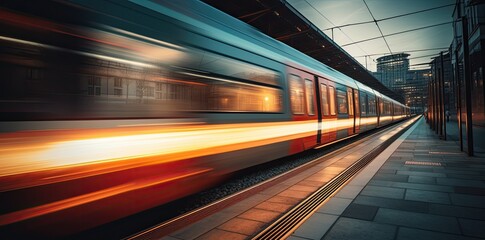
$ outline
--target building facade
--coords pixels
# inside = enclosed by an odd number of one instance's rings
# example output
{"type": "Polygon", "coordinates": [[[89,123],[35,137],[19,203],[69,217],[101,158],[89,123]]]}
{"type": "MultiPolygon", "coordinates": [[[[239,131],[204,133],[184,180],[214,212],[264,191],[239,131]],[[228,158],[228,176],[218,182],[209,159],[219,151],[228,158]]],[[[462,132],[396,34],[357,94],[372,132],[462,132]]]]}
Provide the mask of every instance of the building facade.
{"type": "Polygon", "coordinates": [[[412,113],[421,113],[424,111],[427,100],[427,83],[431,74],[429,69],[421,70],[409,70],[409,54],[405,53],[397,53],[399,54],[387,55],[377,59],[377,71],[373,73],[374,77],[380,81],[384,85],[396,93],[402,96],[405,100],[405,104],[410,108],[412,113]]]}
{"type": "Polygon", "coordinates": [[[387,87],[392,90],[399,90],[401,86],[405,83],[407,75],[409,68],[409,61],[408,57],[411,55],[404,53],[397,53],[399,54],[388,55],[381,57],[377,59],[377,74],[374,75],[381,83],[387,87]]]}
{"type": "Polygon", "coordinates": [[[412,113],[422,113],[425,111],[428,97],[426,93],[427,92],[428,82],[432,75],[432,71],[429,69],[423,69],[419,70],[408,70],[405,83],[401,87],[406,103],[406,105],[410,107],[412,113]]]}

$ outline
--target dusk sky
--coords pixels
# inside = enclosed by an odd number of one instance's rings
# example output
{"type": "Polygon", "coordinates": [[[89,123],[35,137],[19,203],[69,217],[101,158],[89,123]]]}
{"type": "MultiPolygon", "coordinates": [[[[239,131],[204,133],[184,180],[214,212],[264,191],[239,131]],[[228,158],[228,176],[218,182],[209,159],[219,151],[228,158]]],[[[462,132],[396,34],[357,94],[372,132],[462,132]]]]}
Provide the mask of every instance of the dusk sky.
{"type": "MultiPolygon", "coordinates": [[[[326,29],[347,24],[369,21],[373,20],[363,0],[286,0],[315,25],[331,38],[332,31],[326,29]]],[[[378,28],[374,22],[365,24],[334,29],[333,34],[334,41],[366,67],[366,54],[373,56],[367,57],[367,66],[369,70],[376,71],[376,59],[384,55],[390,54],[388,47],[382,38],[346,46],[342,45],[370,38],[381,36],[378,28]],[[382,55],[374,55],[382,53],[382,55]]],[[[448,48],[452,40],[452,23],[387,37],[385,37],[393,54],[394,53],[433,48],[448,48]]],[[[452,21],[453,6],[446,7],[411,15],[378,22],[383,34],[386,35],[408,30],[452,21]]],[[[365,0],[371,12],[376,20],[437,7],[455,3],[455,0],[365,0]]],[[[428,68],[428,65],[414,65],[431,62],[431,54],[438,54],[446,49],[428,51],[410,52],[410,59],[411,69],[417,69],[428,68]]]]}

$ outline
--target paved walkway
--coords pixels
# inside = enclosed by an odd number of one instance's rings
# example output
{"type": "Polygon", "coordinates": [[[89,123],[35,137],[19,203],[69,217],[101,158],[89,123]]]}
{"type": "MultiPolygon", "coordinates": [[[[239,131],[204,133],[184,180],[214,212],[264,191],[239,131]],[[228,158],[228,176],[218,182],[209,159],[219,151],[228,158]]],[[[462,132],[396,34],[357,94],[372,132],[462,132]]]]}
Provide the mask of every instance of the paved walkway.
{"type": "Polygon", "coordinates": [[[425,239],[485,239],[485,158],[468,156],[460,151],[458,142],[440,140],[422,118],[418,123],[380,155],[345,187],[307,220],[289,239],[410,239],[414,240],[425,239]]]}

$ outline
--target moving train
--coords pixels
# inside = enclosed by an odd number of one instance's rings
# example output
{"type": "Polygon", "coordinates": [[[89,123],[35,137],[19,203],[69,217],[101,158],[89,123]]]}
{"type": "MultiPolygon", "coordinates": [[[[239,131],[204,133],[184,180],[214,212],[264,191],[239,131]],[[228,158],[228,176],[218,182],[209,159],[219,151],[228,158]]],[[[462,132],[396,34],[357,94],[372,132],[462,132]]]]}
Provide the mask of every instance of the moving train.
{"type": "Polygon", "coordinates": [[[71,0],[67,1],[2,1],[0,10],[0,172],[0,233],[21,234],[27,232],[36,236],[62,236],[94,227],[194,193],[220,181],[235,171],[334,142],[406,118],[409,111],[404,105],[341,73],[263,34],[250,26],[198,1],[158,1],[71,0]]]}

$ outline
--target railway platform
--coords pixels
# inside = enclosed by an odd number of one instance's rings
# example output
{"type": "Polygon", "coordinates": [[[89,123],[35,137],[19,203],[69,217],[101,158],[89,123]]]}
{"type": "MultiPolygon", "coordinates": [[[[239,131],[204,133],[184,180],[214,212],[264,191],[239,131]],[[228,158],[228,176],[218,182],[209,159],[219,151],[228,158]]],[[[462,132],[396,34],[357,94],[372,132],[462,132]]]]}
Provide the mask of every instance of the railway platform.
{"type": "Polygon", "coordinates": [[[209,239],[250,239],[255,240],[272,239],[310,240],[317,239],[479,239],[485,238],[485,157],[469,157],[460,151],[459,142],[453,140],[443,141],[427,125],[425,119],[421,117],[407,120],[390,128],[351,144],[296,171],[268,181],[190,214],[159,225],[135,235],[128,239],[204,240],[209,239]],[[351,170],[370,155],[369,161],[356,170],[351,170]],[[350,170],[354,172],[350,177],[346,175],[350,170]]]}
{"type": "Polygon", "coordinates": [[[287,239],[297,240],[318,239],[395,239],[399,240],[410,239],[485,239],[485,157],[468,157],[466,153],[460,152],[459,142],[455,140],[441,141],[426,123],[423,117],[418,122],[382,153],[378,157],[321,207],[287,239]]]}

